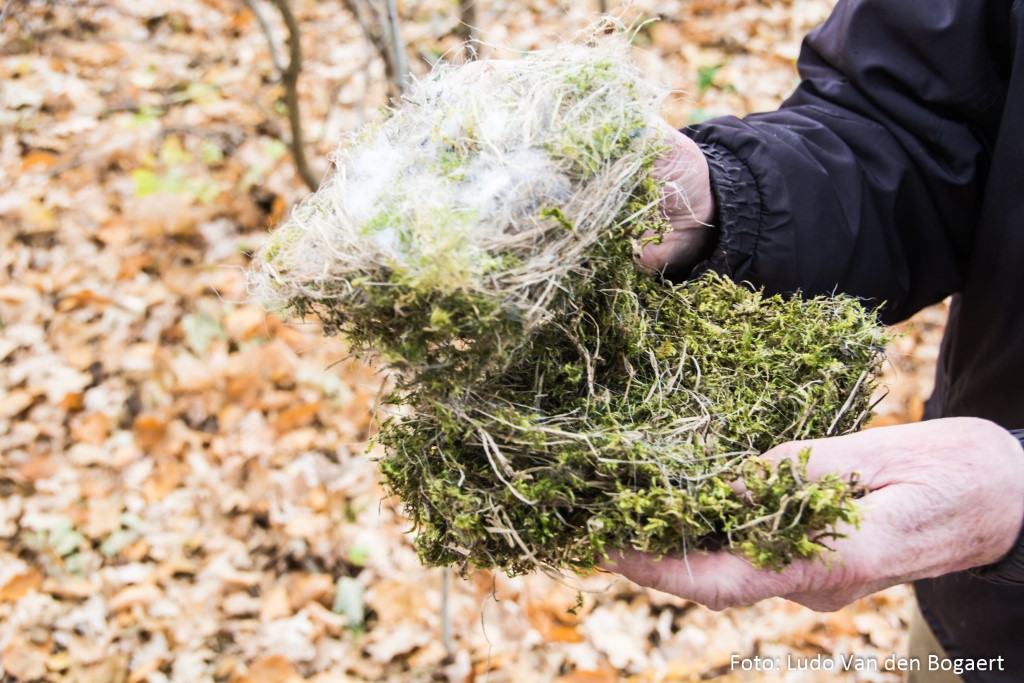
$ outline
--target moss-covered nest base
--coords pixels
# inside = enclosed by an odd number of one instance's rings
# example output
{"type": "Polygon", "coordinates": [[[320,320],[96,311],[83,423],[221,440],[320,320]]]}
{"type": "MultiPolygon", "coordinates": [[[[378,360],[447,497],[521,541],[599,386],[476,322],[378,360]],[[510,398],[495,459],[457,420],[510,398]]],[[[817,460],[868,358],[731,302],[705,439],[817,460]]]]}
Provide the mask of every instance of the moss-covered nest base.
{"type": "Polygon", "coordinates": [[[658,208],[662,190],[653,174],[653,161],[665,150],[650,133],[662,93],[643,80],[629,61],[627,40],[596,32],[582,42],[535,54],[503,66],[440,67],[414,87],[388,119],[343,143],[335,175],[268,239],[251,279],[259,297],[293,315],[319,317],[327,332],[344,334],[356,352],[379,356],[390,366],[396,383],[378,439],[387,449],[379,464],[386,486],[400,497],[416,529],[420,557],[426,564],[500,568],[512,574],[540,567],[587,571],[612,548],[634,548],[660,555],[729,547],[763,567],[819,554],[839,523],[856,521],[855,484],[835,478],[807,481],[801,464],[768,465],[756,456],[784,441],[849,433],[866,420],[885,335],[871,313],[850,297],[781,299],[711,274],[676,286],[636,265],[641,246],[669,230],[658,208]]]}

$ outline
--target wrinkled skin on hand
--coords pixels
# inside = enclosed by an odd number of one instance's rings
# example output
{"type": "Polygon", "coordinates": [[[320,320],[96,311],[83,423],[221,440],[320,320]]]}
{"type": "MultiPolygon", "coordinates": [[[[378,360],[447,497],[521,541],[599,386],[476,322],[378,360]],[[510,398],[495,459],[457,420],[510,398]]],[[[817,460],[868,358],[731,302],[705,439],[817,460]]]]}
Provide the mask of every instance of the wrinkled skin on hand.
{"type": "Polygon", "coordinates": [[[715,203],[710,184],[709,169],[705,156],[694,142],[664,121],[660,120],[651,127],[651,133],[660,137],[669,150],[655,162],[654,175],[664,183],[662,210],[672,229],[659,243],[650,243],[644,247],[640,261],[642,265],[657,271],[686,274],[700,261],[716,238],[715,231],[711,224],[715,215],[715,203]]]}
{"type": "Polygon", "coordinates": [[[839,529],[848,536],[835,542],[827,562],[808,560],[795,562],[780,572],[755,569],[741,557],[728,552],[692,553],[686,557],[657,559],[630,550],[616,555],[603,568],[622,574],[636,583],[695,601],[716,610],[752,603],[778,595],[818,611],[833,611],[861,597],[899,583],[936,576],[996,562],[1011,550],[1024,524],[1024,452],[1014,437],[993,423],[975,418],[949,418],[908,425],[880,428],[845,436],[783,444],[764,455],[769,460],[795,459],[803,448],[811,448],[807,474],[814,479],[835,471],[851,478],[856,472],[868,493],[861,501],[865,516],[859,528],[839,529]]]}

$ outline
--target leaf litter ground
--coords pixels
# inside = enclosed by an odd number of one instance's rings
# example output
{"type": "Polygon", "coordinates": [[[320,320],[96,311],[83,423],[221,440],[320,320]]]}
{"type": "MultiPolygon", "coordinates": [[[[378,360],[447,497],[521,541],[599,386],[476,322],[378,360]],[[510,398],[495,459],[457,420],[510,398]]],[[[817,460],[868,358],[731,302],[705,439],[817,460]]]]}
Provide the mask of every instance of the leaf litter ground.
{"type": "MultiPolygon", "coordinates": [[[[621,583],[587,596],[577,617],[568,614],[577,594],[539,574],[511,579],[483,572],[453,586],[452,609],[457,662],[444,666],[438,618],[439,575],[421,567],[391,500],[380,501],[374,464],[362,455],[378,379],[349,362],[331,366],[348,351],[310,326],[286,326],[245,304],[241,268],[266,228],[303,192],[274,133],[286,123],[273,112],[280,97],[259,25],[240,3],[187,1],[177,6],[135,1],[102,4],[19,3],[4,24],[0,68],[4,82],[0,199],[3,279],[0,283],[0,484],[4,493],[0,509],[0,654],[7,676],[23,681],[161,681],[432,680],[439,669],[458,680],[490,670],[489,681],[646,681],[667,677],[740,680],[728,671],[729,653],[772,655],[854,652],[884,656],[902,646],[907,591],[898,587],[831,615],[818,615],[775,600],[721,614],[621,583]]],[[[775,106],[795,82],[792,64],[801,35],[826,15],[830,3],[639,2],[635,11],[667,18],[639,35],[637,58],[652,77],[689,93],[666,102],[677,126],[710,114],[738,114],[775,106]],[[711,81],[702,88],[695,78],[703,66],[711,81]]],[[[357,129],[383,100],[380,65],[367,59],[354,22],[331,4],[297,3],[307,51],[302,84],[307,128],[322,160],[341,131],[357,129]]],[[[914,420],[928,391],[945,310],[929,309],[890,349],[889,396],[876,423],[914,420]]],[[[484,38],[500,44],[499,57],[541,47],[591,21],[590,7],[541,2],[511,16],[480,7],[484,38]]],[[[451,5],[413,4],[405,36],[421,55],[450,48],[451,5]]],[[[606,576],[582,579],[588,589],[607,588],[606,576]]]]}

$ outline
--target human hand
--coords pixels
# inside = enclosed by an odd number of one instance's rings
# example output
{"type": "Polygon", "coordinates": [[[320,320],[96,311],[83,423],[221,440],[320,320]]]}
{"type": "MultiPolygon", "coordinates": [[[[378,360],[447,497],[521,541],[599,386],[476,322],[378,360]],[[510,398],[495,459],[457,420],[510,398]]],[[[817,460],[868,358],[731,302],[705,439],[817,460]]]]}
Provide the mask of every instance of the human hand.
{"type": "Polygon", "coordinates": [[[833,611],[865,595],[896,584],[994,563],[1010,551],[1021,531],[1024,514],[1024,453],[1014,437],[993,423],[975,418],[949,418],[908,425],[880,428],[845,436],[784,444],[763,455],[771,462],[797,458],[801,449],[812,449],[806,472],[814,479],[829,473],[858,474],[858,482],[869,492],[860,500],[865,516],[859,528],[838,529],[848,537],[837,540],[827,561],[798,560],[779,572],[754,569],[744,558],[726,551],[710,553],[693,552],[684,558],[655,558],[635,551],[622,552],[601,566],[641,584],[717,609],[750,604],[777,595],[819,611],[833,611]]]}
{"type": "Polygon", "coordinates": [[[640,260],[641,264],[657,271],[675,270],[687,272],[695,266],[712,242],[714,230],[711,224],[715,214],[715,201],[711,190],[708,164],[703,153],[695,143],[660,118],[651,130],[670,150],[654,162],[654,175],[664,183],[662,210],[672,229],[658,242],[648,243],[643,249],[640,260]]]}

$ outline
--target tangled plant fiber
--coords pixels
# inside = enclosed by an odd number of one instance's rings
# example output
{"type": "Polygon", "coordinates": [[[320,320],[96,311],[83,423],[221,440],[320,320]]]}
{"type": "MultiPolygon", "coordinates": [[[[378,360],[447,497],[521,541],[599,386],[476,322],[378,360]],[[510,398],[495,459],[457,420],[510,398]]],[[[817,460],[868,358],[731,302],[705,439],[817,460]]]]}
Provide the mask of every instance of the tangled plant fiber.
{"type": "Polygon", "coordinates": [[[393,370],[392,413],[377,438],[387,448],[379,463],[385,483],[402,501],[416,528],[419,555],[426,564],[500,568],[511,574],[542,568],[586,571],[614,548],[633,548],[658,554],[727,547],[742,552],[756,565],[776,567],[821,553],[839,522],[856,522],[856,485],[833,476],[808,482],[800,462],[768,466],[758,455],[783,441],[846,433],[857,429],[869,414],[873,382],[886,338],[872,315],[851,298],[782,299],[711,274],[678,286],[638,267],[636,257],[644,241],[669,230],[658,208],[662,189],[653,175],[653,162],[665,149],[648,131],[663,94],[643,80],[630,61],[626,39],[597,31],[583,42],[527,55],[517,62],[460,69],[441,65],[413,87],[387,119],[342,144],[333,176],[271,235],[256,260],[251,285],[269,306],[296,316],[316,315],[327,333],[342,333],[357,353],[379,355],[393,370]]]}

